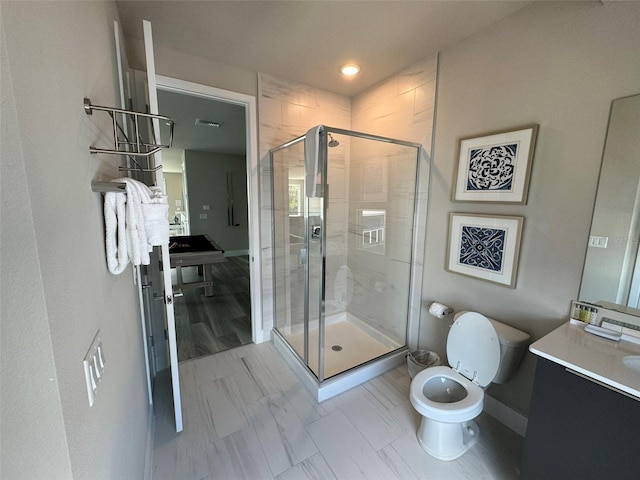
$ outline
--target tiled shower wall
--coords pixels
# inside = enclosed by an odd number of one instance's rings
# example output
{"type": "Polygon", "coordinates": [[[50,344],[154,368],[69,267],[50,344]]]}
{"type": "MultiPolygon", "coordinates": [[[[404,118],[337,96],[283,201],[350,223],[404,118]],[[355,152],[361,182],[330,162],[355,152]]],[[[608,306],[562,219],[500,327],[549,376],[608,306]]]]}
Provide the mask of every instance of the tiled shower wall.
{"type": "Polygon", "coordinates": [[[433,123],[437,66],[437,58],[435,56],[417,63],[375,87],[353,98],[352,103],[352,129],[358,131],[399,139],[422,144],[428,154],[431,150],[431,139],[433,123]]]}
{"type": "MultiPolygon", "coordinates": [[[[426,204],[433,119],[437,65],[437,56],[418,63],[352,99],[264,74],[258,74],[258,92],[260,171],[261,238],[263,301],[263,331],[268,332],[273,328],[272,224],[271,175],[268,150],[305,133],[311,127],[320,124],[415,142],[423,145],[419,169],[420,177],[417,211],[418,224],[414,236],[420,243],[412,259],[416,273],[410,281],[417,293],[415,300],[410,306],[410,339],[416,339],[420,308],[424,231],[426,223],[426,204]]],[[[337,204],[330,206],[334,213],[329,221],[343,222],[345,227],[342,231],[346,234],[347,220],[346,202],[348,197],[329,199],[337,204]],[[344,212],[344,218],[336,215],[336,211],[344,212]]],[[[328,177],[328,182],[348,182],[349,173],[343,162],[349,149],[344,149],[344,155],[333,153],[334,168],[336,155],[342,162],[340,167],[333,170],[334,179],[328,177]]],[[[394,266],[390,264],[386,267],[390,286],[407,280],[393,279],[394,266]]],[[[343,251],[334,258],[336,265],[346,263],[346,250],[343,246],[343,251]]],[[[339,231],[341,228],[331,228],[328,224],[327,231],[339,231]]],[[[335,245],[348,243],[335,238],[335,245]]],[[[353,270],[358,265],[348,266],[353,270]]],[[[326,287],[331,288],[329,279],[326,287]]],[[[332,265],[327,265],[328,273],[332,265]]]]}
{"type": "MultiPolygon", "coordinates": [[[[412,212],[414,193],[413,172],[405,171],[408,167],[402,156],[390,160],[386,168],[387,176],[388,199],[384,207],[387,211],[386,236],[389,240],[385,256],[380,259],[374,254],[363,254],[354,248],[355,241],[349,242],[349,267],[356,276],[354,298],[349,312],[392,338],[403,338],[408,286],[412,287],[414,292],[409,305],[409,347],[415,347],[421,310],[422,282],[429,170],[436,87],[437,57],[433,57],[415,64],[379,85],[355,97],[352,102],[352,129],[358,131],[421,144],[423,148],[420,158],[416,223],[413,232],[407,231],[406,224],[411,223],[413,218],[403,216],[403,212],[412,212]],[[409,263],[413,263],[413,277],[408,279],[409,263]],[[418,245],[410,255],[412,241],[411,234],[418,245]],[[383,298],[384,305],[371,299],[383,298]]],[[[351,169],[351,185],[362,183],[356,176],[363,173],[365,169],[351,169]]],[[[356,217],[356,202],[351,202],[351,219],[356,217]]],[[[356,158],[354,149],[352,161],[356,158]]]]}
{"type": "Polygon", "coordinates": [[[263,296],[263,332],[269,332],[273,326],[273,285],[272,212],[271,169],[269,155],[269,150],[306,133],[311,127],[321,124],[344,129],[351,129],[351,100],[346,97],[259,73],[258,80],[259,142],[260,166],[260,195],[262,276],[263,296]]]}

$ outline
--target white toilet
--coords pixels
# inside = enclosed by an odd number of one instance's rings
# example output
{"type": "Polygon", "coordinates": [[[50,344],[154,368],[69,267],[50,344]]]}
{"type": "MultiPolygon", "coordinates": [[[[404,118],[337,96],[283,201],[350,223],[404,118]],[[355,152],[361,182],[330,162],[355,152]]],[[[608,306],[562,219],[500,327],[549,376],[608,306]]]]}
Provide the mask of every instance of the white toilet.
{"type": "Polygon", "coordinates": [[[443,460],[454,460],[466,452],[477,440],[479,432],[477,424],[472,420],[482,412],[483,407],[484,389],[491,383],[503,383],[508,380],[517,368],[530,338],[528,334],[475,312],[461,312],[456,315],[447,339],[447,356],[450,367],[444,366],[428,368],[418,373],[411,382],[410,399],[413,406],[423,417],[417,435],[418,440],[424,450],[434,457],[443,460]]]}

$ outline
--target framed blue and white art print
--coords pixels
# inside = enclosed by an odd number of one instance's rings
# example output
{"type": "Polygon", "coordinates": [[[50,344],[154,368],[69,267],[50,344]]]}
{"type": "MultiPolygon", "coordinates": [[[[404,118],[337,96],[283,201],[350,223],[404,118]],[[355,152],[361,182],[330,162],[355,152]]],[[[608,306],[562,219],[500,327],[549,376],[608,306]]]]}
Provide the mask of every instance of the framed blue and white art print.
{"type": "Polygon", "coordinates": [[[513,216],[494,216],[473,214],[451,213],[450,220],[448,255],[446,268],[449,271],[466,275],[509,287],[515,288],[520,243],[523,221],[523,217],[513,216]]]}
{"type": "Polygon", "coordinates": [[[526,204],[527,200],[529,182],[538,125],[529,125],[518,129],[500,132],[461,140],[457,175],[455,186],[454,201],[492,202],[526,204]]]}

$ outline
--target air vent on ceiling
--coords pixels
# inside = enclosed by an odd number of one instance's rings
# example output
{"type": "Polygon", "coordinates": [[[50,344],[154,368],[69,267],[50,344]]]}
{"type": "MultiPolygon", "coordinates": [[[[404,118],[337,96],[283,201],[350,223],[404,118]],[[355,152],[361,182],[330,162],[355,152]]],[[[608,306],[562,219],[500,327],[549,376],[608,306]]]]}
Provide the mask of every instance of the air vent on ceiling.
{"type": "Polygon", "coordinates": [[[201,125],[210,127],[219,128],[223,126],[223,122],[214,121],[202,119],[197,118],[195,122],[196,125],[201,125]]]}

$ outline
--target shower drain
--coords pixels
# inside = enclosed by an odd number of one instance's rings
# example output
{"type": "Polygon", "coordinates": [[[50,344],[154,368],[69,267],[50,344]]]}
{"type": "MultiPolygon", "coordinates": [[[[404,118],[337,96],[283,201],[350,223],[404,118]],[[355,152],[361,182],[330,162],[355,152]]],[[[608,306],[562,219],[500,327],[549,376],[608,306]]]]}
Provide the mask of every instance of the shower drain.
{"type": "Polygon", "coordinates": [[[343,347],[339,345],[334,345],[330,348],[334,351],[338,352],[343,350],[343,347]]]}

